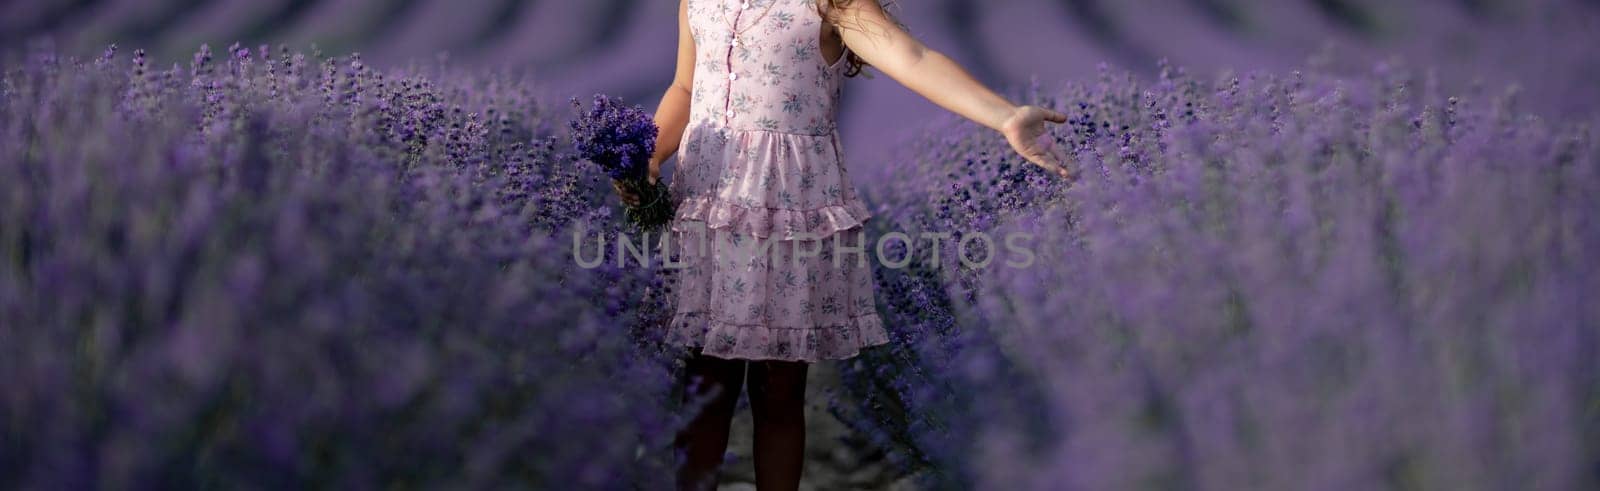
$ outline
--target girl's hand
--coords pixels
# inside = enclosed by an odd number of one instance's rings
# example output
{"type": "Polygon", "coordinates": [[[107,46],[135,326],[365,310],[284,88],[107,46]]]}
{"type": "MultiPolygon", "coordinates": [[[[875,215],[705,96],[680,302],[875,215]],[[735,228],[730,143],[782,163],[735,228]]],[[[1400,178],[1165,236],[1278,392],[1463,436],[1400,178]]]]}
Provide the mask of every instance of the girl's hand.
{"type": "MultiPolygon", "coordinates": [[[[617,180],[612,180],[611,184],[615,192],[628,207],[637,207],[640,203],[640,198],[637,194],[630,191],[617,180]]],[[[659,179],[660,167],[660,163],[653,160],[649,165],[649,169],[648,184],[655,185],[659,179]]]]}
{"type": "Polygon", "coordinates": [[[1064,167],[1063,160],[1047,132],[1046,123],[1064,123],[1069,119],[1065,114],[1034,106],[1021,106],[1002,125],[1001,131],[1017,153],[1037,165],[1063,178],[1072,179],[1072,173],[1064,167]]]}

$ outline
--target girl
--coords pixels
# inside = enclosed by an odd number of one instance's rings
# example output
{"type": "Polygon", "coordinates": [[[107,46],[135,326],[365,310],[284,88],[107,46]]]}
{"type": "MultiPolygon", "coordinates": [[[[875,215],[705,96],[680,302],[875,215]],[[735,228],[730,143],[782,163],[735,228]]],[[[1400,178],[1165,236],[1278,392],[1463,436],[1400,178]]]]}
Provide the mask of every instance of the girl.
{"type": "MultiPolygon", "coordinates": [[[[730,421],[747,375],[755,429],[754,454],[758,490],[797,489],[803,464],[805,379],[809,362],[852,357],[862,348],[889,342],[874,306],[872,275],[864,260],[862,225],[869,215],[842,165],[835,122],[842,82],[869,64],[940,106],[1001,133],[1021,156],[1054,173],[1070,177],[1043,136],[1046,122],[1065,123],[1066,115],[1037,107],[1013,105],[985,87],[949,59],[906,34],[876,0],[680,0],[677,73],[653,117],[661,131],[650,167],[651,181],[658,179],[660,164],[682,149],[670,190],[679,207],[672,226],[686,266],[676,279],[675,312],[667,334],[676,343],[696,350],[687,363],[691,398],[709,394],[712,399],[676,439],[682,461],[677,478],[679,489],[710,489],[726,449],[730,421]],[[714,252],[751,246],[769,254],[740,257],[714,252]]],[[[618,186],[617,191],[630,206],[639,200],[618,186]]]]}

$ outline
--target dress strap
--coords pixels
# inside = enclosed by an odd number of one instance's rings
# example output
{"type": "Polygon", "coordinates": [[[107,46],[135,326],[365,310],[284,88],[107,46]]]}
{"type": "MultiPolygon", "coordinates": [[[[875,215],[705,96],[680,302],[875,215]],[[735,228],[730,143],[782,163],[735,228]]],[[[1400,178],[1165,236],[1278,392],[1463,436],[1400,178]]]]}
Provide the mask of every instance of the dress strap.
{"type": "Polygon", "coordinates": [[[845,64],[847,59],[850,55],[850,48],[846,45],[838,59],[833,62],[828,68],[832,69],[837,68],[845,64]]]}

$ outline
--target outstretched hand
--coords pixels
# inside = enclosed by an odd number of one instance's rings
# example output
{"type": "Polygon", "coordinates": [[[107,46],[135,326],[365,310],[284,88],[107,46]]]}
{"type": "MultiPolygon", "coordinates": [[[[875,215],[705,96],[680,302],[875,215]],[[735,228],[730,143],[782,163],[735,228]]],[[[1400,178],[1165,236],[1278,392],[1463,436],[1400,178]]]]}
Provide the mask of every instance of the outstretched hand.
{"type": "Polygon", "coordinates": [[[1003,123],[1001,131],[1016,152],[1029,161],[1063,178],[1072,179],[1073,175],[1065,166],[1065,159],[1047,133],[1046,123],[1065,123],[1068,119],[1067,115],[1054,111],[1034,106],[1021,106],[1003,123]]]}

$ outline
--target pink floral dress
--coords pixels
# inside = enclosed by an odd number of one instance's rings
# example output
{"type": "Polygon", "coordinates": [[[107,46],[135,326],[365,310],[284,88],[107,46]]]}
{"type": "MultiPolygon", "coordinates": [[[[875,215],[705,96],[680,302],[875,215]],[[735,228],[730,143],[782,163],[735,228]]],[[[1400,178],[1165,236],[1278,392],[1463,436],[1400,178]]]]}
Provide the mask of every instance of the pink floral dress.
{"type": "Polygon", "coordinates": [[[842,163],[835,115],[847,62],[827,62],[819,49],[823,24],[813,0],[688,0],[687,15],[697,52],[689,123],[679,148],[679,159],[669,187],[679,208],[671,227],[683,265],[678,271],[669,337],[675,344],[698,348],[706,355],[730,359],[809,361],[849,358],[865,347],[889,342],[875,307],[870,261],[874,253],[861,228],[869,213],[853,187],[842,163]]]}

